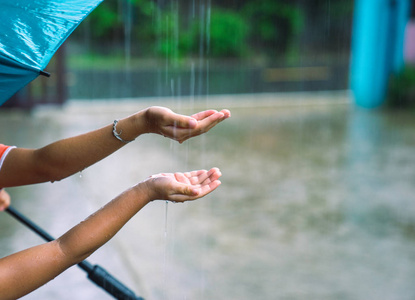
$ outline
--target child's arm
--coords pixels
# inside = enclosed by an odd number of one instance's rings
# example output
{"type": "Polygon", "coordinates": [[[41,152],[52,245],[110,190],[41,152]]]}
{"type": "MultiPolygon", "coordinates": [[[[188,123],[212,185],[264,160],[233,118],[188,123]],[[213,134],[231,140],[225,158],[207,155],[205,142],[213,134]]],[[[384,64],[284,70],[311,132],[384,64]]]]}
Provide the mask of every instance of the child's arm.
{"type": "Polygon", "coordinates": [[[86,258],[115,235],[127,221],[149,202],[156,199],[182,202],[201,198],[215,189],[220,185],[219,178],[221,174],[219,170],[215,168],[208,171],[203,170],[185,173],[163,174],[153,176],[124,192],[85,220],[54,241],[30,248],[0,259],[0,299],[15,299],[27,294],[51,280],[68,268],[86,258]]]}
{"type": "MultiPolygon", "coordinates": [[[[19,148],[12,149],[5,159],[0,174],[0,187],[16,186],[51,181],[58,181],[84,169],[106,157],[121,148],[125,143],[114,136],[112,123],[102,128],[79,136],[61,140],[36,150],[19,148]]],[[[229,111],[225,110],[219,112],[212,110],[201,112],[191,116],[179,115],[166,108],[158,107],[150,107],[126,118],[120,120],[116,125],[116,131],[124,141],[132,141],[140,135],[147,133],[156,133],[173,139],[182,142],[189,138],[206,132],[217,124],[230,116],[229,111]]]]}

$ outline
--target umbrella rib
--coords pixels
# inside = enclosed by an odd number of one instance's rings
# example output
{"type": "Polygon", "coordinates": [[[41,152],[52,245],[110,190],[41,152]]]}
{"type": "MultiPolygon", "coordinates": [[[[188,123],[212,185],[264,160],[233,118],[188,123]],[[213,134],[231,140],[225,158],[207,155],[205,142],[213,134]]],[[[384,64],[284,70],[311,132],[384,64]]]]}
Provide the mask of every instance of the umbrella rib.
{"type": "Polygon", "coordinates": [[[46,77],[50,77],[51,75],[51,74],[45,71],[40,70],[39,72],[41,76],[42,75],[46,77]]]}

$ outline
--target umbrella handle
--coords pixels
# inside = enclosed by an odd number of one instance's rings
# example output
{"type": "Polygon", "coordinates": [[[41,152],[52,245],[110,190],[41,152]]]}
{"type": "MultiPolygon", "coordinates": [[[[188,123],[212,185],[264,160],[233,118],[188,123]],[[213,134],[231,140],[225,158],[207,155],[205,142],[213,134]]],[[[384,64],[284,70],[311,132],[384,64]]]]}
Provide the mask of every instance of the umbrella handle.
{"type": "MultiPolygon", "coordinates": [[[[145,300],[141,297],[138,297],[129,289],[109,273],[103,268],[98,265],[91,265],[88,261],[84,260],[77,265],[87,273],[88,273],[88,278],[97,285],[102,288],[116,299],[121,300],[145,300]]],[[[52,236],[44,230],[13,207],[9,206],[5,211],[43,238],[45,240],[49,242],[55,240],[52,236]]]]}
{"type": "Polygon", "coordinates": [[[141,297],[138,297],[129,289],[110,274],[103,268],[98,265],[95,265],[92,271],[88,273],[88,278],[93,282],[105,290],[115,298],[121,300],[145,300],[141,297]]]}

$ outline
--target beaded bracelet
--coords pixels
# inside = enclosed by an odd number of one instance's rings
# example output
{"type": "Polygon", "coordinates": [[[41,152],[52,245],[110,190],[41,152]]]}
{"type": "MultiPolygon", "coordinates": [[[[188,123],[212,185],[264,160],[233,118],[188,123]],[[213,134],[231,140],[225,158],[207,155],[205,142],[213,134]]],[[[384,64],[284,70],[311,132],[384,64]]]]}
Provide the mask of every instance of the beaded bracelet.
{"type": "Polygon", "coordinates": [[[123,139],[120,135],[122,134],[122,130],[118,133],[116,129],[116,126],[119,120],[114,120],[113,127],[113,131],[112,131],[115,138],[116,138],[122,142],[126,144],[127,144],[135,140],[136,139],[130,140],[128,141],[123,139]]]}

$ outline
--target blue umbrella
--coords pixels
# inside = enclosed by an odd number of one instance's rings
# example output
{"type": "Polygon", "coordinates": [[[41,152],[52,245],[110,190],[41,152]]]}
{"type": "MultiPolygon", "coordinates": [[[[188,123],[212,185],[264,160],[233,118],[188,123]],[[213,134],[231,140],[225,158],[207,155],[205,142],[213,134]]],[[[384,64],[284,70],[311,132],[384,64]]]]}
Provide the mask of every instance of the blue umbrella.
{"type": "Polygon", "coordinates": [[[0,0],[0,106],[15,93],[41,74],[48,76],[43,70],[59,47],[88,14],[104,0],[0,0]]]}

